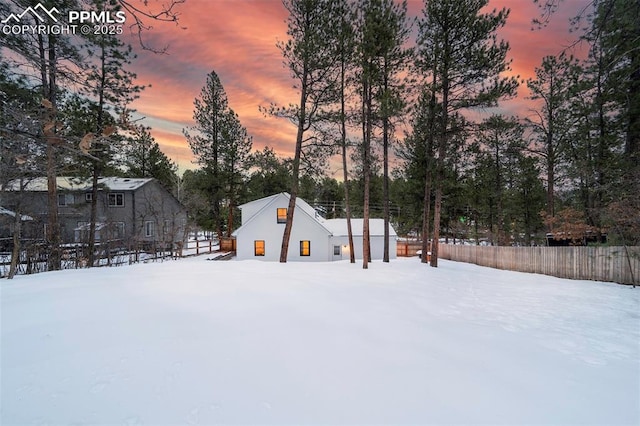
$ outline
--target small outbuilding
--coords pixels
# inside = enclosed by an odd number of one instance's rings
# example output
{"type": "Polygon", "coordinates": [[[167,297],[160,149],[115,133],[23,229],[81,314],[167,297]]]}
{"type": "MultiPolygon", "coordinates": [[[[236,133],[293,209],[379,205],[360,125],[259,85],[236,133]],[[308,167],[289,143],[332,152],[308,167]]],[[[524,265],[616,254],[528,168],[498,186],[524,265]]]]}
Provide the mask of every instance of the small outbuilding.
{"type": "MultiPolygon", "coordinates": [[[[240,205],[242,215],[242,225],[233,234],[236,239],[236,251],[238,259],[252,259],[272,261],[279,260],[290,197],[289,193],[281,193],[240,205]]],[[[350,257],[349,251],[347,225],[346,219],[324,219],[310,204],[297,197],[288,254],[288,261],[330,261],[346,259],[350,257]]],[[[382,219],[369,219],[371,255],[372,260],[382,259],[384,244],[384,223],[382,219]]],[[[354,242],[355,258],[362,258],[363,234],[363,219],[351,219],[354,242]]],[[[396,258],[397,234],[391,225],[389,231],[389,258],[396,258]]]]}

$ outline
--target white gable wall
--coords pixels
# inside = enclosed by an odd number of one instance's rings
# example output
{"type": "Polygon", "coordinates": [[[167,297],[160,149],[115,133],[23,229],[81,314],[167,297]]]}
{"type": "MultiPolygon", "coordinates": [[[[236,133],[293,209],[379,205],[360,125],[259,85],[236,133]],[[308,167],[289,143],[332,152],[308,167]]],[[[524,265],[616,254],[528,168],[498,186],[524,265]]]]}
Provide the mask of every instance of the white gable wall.
{"type": "MultiPolygon", "coordinates": [[[[236,253],[237,259],[250,259],[270,261],[279,261],[281,247],[285,224],[277,223],[277,208],[288,208],[289,198],[283,194],[279,194],[264,204],[260,210],[255,212],[253,217],[245,216],[245,206],[243,206],[243,226],[236,231],[236,253]],[[255,256],[254,245],[255,240],[265,240],[265,256],[255,256]]],[[[294,213],[294,218],[288,253],[288,261],[325,261],[332,260],[329,256],[329,232],[303,209],[297,207],[294,213]],[[300,240],[310,240],[310,256],[300,256],[300,240]]]]}
{"type": "Polygon", "coordinates": [[[242,225],[243,225],[263,208],[268,204],[282,195],[283,194],[277,194],[272,196],[253,201],[242,205],[241,212],[241,221],[242,225]]]}

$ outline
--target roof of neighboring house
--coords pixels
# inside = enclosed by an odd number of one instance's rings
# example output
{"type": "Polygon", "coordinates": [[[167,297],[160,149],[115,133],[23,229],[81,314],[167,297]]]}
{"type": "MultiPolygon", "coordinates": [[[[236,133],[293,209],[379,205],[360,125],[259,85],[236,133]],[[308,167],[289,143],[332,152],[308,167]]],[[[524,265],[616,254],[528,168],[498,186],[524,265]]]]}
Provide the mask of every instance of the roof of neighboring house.
{"type": "MultiPolygon", "coordinates": [[[[344,217],[339,219],[327,219],[322,222],[325,227],[330,230],[333,236],[348,236],[347,221],[344,217]]],[[[384,220],[377,218],[369,218],[369,235],[384,235],[384,220]]],[[[363,227],[364,219],[360,218],[351,218],[352,235],[357,236],[363,236],[363,227]]],[[[389,236],[397,236],[396,232],[390,224],[389,229],[389,236]]]]}
{"type": "MultiPolygon", "coordinates": [[[[135,190],[143,186],[154,179],[152,178],[132,178],[110,177],[102,177],[98,179],[98,184],[107,188],[112,191],[118,191],[135,190]]],[[[90,178],[70,177],[57,177],[57,187],[62,190],[81,191],[90,189],[92,185],[90,178]]],[[[46,176],[29,179],[24,179],[22,183],[24,191],[37,192],[46,192],[48,187],[46,176]]],[[[21,180],[14,180],[5,185],[5,190],[14,191],[20,191],[21,180]]]]}
{"type": "MultiPolygon", "coordinates": [[[[16,213],[1,206],[0,207],[0,215],[4,215],[9,216],[16,218],[16,213]]],[[[21,215],[21,221],[31,221],[34,219],[33,218],[27,215],[21,215]]]]}

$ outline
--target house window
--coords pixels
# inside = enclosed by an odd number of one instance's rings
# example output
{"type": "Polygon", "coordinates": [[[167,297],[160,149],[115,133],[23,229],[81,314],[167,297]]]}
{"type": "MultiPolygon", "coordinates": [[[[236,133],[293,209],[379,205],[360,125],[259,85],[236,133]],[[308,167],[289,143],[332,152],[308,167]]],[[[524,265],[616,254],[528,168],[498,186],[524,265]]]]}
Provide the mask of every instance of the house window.
{"type": "Polygon", "coordinates": [[[257,256],[265,256],[265,241],[263,240],[255,240],[254,243],[254,255],[257,256]]]}
{"type": "Polygon", "coordinates": [[[67,206],[71,204],[73,204],[74,199],[73,198],[73,194],[58,194],[58,206],[67,206]]]}
{"type": "Polygon", "coordinates": [[[93,194],[91,193],[85,193],[85,202],[91,202],[93,199],[93,194]]]}
{"type": "Polygon", "coordinates": [[[310,241],[308,240],[304,240],[300,241],[300,256],[310,256],[310,241]]]}
{"type": "Polygon", "coordinates": [[[145,237],[153,237],[155,234],[155,222],[153,221],[145,221],[144,227],[145,231],[145,237]]]}
{"type": "Polygon", "coordinates": [[[277,223],[286,223],[287,217],[287,208],[277,208],[277,223]]]}
{"type": "Polygon", "coordinates": [[[112,238],[116,238],[119,239],[124,238],[125,234],[125,223],[123,222],[116,222],[112,224],[113,229],[113,233],[112,238]]]}
{"type": "Polygon", "coordinates": [[[109,193],[108,196],[108,206],[111,207],[124,207],[124,194],[122,193],[109,193]]]}
{"type": "Polygon", "coordinates": [[[333,253],[336,257],[337,256],[341,255],[341,246],[338,245],[333,247],[333,253]]]}

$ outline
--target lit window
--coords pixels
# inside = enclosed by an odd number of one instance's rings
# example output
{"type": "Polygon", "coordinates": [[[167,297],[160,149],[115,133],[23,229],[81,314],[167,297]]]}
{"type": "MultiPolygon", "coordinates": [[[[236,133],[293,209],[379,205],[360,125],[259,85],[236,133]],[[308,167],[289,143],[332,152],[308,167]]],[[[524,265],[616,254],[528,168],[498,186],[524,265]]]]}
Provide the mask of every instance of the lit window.
{"type": "Polygon", "coordinates": [[[287,217],[287,208],[277,208],[277,223],[286,223],[287,217]]]}
{"type": "Polygon", "coordinates": [[[108,196],[108,206],[111,207],[124,207],[124,194],[122,193],[109,193],[108,196]]]}
{"type": "Polygon", "coordinates": [[[310,241],[308,240],[304,240],[300,241],[300,256],[310,256],[310,241]]]}
{"type": "Polygon", "coordinates": [[[265,241],[263,240],[255,240],[254,243],[254,255],[257,256],[265,256],[265,241]]]}

